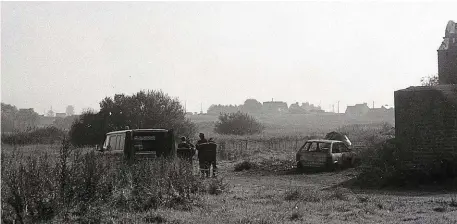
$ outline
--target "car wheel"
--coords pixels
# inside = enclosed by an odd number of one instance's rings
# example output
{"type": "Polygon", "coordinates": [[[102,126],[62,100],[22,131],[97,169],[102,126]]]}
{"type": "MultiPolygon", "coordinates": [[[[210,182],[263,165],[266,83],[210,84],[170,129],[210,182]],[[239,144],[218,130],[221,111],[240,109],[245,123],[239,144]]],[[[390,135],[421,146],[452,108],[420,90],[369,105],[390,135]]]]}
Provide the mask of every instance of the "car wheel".
{"type": "Polygon", "coordinates": [[[297,170],[302,171],[304,169],[303,165],[299,162],[297,162],[297,170]]]}

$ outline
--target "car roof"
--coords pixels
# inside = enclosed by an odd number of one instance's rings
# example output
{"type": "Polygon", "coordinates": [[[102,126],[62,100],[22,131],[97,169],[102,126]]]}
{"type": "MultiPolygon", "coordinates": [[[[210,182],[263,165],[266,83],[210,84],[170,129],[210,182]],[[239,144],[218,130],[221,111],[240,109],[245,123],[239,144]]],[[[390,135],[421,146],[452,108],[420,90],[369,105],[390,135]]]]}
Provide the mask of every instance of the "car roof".
{"type": "Polygon", "coordinates": [[[124,133],[128,131],[137,132],[168,132],[168,130],[164,129],[129,129],[131,130],[127,130],[115,131],[107,133],[108,134],[115,134],[124,133]]]}
{"type": "Polygon", "coordinates": [[[318,139],[310,139],[312,140],[307,140],[307,142],[311,142],[326,143],[341,143],[343,142],[338,140],[334,140],[318,139]]]}

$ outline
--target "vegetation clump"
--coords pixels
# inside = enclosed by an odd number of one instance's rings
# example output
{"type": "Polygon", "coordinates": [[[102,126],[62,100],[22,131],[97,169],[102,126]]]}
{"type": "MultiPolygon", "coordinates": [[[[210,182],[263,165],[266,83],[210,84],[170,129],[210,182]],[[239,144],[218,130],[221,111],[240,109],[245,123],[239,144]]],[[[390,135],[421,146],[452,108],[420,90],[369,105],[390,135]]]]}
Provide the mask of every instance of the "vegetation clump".
{"type": "Polygon", "coordinates": [[[219,119],[215,125],[214,131],[219,134],[243,135],[249,135],[262,133],[264,126],[252,116],[246,113],[240,112],[234,113],[228,113],[220,114],[219,119]]]}
{"type": "Polygon", "coordinates": [[[226,186],[221,179],[215,179],[211,181],[204,181],[194,175],[185,162],[178,159],[165,159],[138,161],[134,164],[124,163],[117,158],[95,153],[94,151],[85,152],[79,149],[73,148],[65,141],[57,154],[48,153],[26,156],[14,152],[10,153],[2,153],[1,161],[2,171],[2,222],[13,223],[46,222],[60,218],[69,222],[99,222],[105,219],[103,212],[89,213],[95,209],[105,206],[111,207],[118,211],[139,212],[162,208],[186,208],[191,207],[201,194],[221,194],[226,186]]]}
{"type": "Polygon", "coordinates": [[[2,143],[13,145],[19,145],[42,144],[52,144],[60,142],[66,135],[65,132],[55,127],[48,127],[44,128],[39,128],[32,131],[26,132],[21,132],[10,134],[2,134],[2,143]]]}
{"type": "Polygon", "coordinates": [[[150,128],[155,128],[174,129],[177,136],[190,136],[194,135],[196,131],[196,127],[189,119],[185,117],[185,110],[178,99],[172,98],[161,91],[141,91],[130,96],[122,94],[116,94],[113,98],[107,97],[100,102],[100,111],[97,113],[93,111],[87,111],[82,114],[77,121],[74,122],[69,133],[72,144],[78,146],[102,144],[104,138],[104,134],[111,131],[124,130],[127,126],[131,129],[150,128]]]}

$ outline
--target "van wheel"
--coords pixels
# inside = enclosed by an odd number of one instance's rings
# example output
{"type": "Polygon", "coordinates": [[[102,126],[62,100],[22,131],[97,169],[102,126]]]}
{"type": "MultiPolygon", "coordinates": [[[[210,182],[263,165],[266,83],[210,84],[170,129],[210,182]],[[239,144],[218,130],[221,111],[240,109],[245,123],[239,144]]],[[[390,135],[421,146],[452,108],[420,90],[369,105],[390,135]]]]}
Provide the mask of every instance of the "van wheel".
{"type": "Polygon", "coordinates": [[[338,163],[333,163],[331,167],[331,171],[336,172],[342,171],[341,170],[342,168],[340,164],[338,163]]]}

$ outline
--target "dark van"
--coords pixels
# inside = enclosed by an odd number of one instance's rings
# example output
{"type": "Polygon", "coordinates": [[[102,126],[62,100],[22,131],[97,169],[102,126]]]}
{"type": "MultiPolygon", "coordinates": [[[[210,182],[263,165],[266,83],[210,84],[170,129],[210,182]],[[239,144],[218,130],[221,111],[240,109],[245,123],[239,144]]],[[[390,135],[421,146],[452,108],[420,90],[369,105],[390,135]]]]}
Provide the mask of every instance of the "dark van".
{"type": "Polygon", "coordinates": [[[165,156],[173,156],[176,154],[176,150],[173,130],[159,129],[135,129],[133,130],[126,130],[110,132],[106,134],[106,138],[100,151],[110,154],[119,154],[123,156],[123,158],[128,160],[132,159],[153,158],[165,156]]]}

